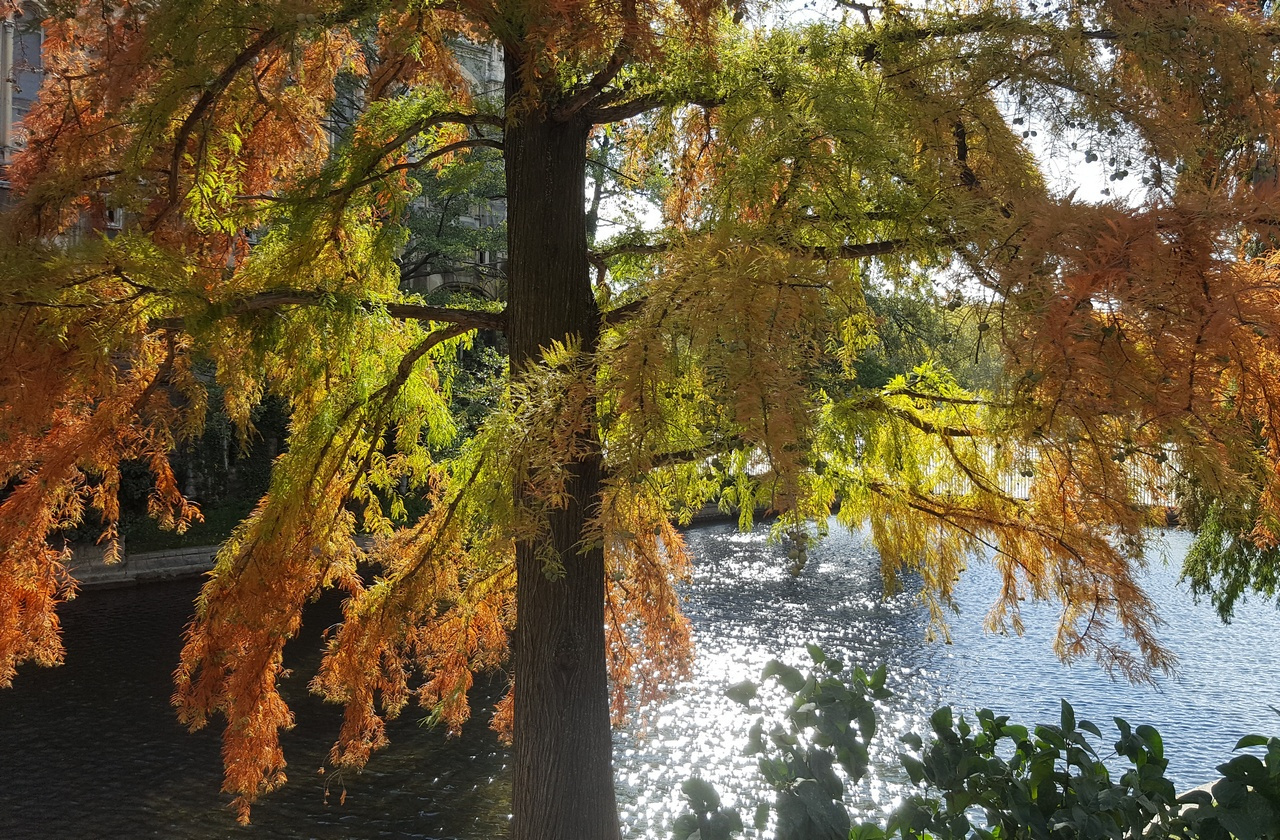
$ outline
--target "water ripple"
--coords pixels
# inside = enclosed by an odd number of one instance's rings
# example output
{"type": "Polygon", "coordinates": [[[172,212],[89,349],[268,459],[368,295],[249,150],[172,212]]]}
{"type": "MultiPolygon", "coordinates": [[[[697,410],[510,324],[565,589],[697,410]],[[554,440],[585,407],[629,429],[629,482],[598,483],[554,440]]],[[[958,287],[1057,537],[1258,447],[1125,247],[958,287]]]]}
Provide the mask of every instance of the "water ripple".
{"type": "MultiPolygon", "coordinates": [[[[927,642],[927,612],[909,591],[885,600],[876,555],[862,535],[836,532],[810,550],[809,566],[798,580],[787,573],[786,548],[767,544],[764,529],[742,535],[726,524],[690,530],[688,540],[699,561],[685,596],[699,651],[692,678],[614,737],[619,800],[628,840],[666,840],[671,822],[681,810],[679,783],[695,773],[717,785],[727,803],[749,813],[767,793],[742,746],[757,715],[723,697],[725,687],[758,675],[771,657],[806,666],[805,643],[815,642],[850,665],[886,665],[894,699],[880,704],[881,732],[872,750],[874,773],[850,797],[857,815],[879,815],[892,808],[907,783],[896,763],[897,734],[925,730],[928,713],[945,701],[967,711],[986,705],[1023,722],[1056,721],[1060,696],[1107,731],[1111,714],[1159,727],[1174,761],[1169,773],[1181,787],[1203,783],[1243,733],[1279,733],[1280,680],[1276,679],[1280,618],[1270,603],[1247,602],[1232,625],[1221,626],[1209,604],[1194,604],[1172,570],[1155,559],[1143,580],[1166,621],[1160,638],[1182,659],[1180,674],[1145,688],[1114,681],[1090,662],[1064,667],[1049,648],[1057,613],[1048,605],[1025,605],[1026,639],[983,634],[981,622],[998,588],[995,573],[980,564],[963,578],[956,596],[962,611],[951,622],[953,645],[927,642]]],[[[305,693],[320,647],[317,631],[309,630],[285,652],[297,675],[284,685],[299,722],[285,737],[291,783],[255,807],[253,827],[237,827],[221,793],[218,733],[186,734],[167,705],[181,630],[190,613],[195,584],[189,582],[85,594],[63,611],[69,664],[57,669],[23,668],[13,689],[0,692],[0,837],[9,838],[365,838],[492,838],[506,834],[510,777],[507,757],[479,716],[457,741],[417,725],[422,713],[412,710],[389,727],[392,746],[374,756],[364,774],[318,774],[342,714],[305,693]]],[[[1156,546],[1175,562],[1187,551],[1186,533],[1161,533],[1156,546]]],[[[318,629],[336,621],[335,604],[321,601],[307,626],[318,629]]]]}

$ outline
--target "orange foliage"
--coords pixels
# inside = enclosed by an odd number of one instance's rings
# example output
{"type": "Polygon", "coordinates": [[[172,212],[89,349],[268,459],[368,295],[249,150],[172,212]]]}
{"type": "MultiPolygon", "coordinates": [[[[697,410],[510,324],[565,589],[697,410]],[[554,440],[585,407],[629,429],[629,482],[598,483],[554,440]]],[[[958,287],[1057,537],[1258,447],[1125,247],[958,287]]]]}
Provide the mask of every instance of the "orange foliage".
{"type": "MultiPolygon", "coordinates": [[[[1016,298],[1035,308],[1035,327],[1005,332],[1015,369],[1023,371],[1036,408],[1026,422],[1056,429],[1075,429],[1077,437],[1090,437],[1109,416],[1129,418],[1128,444],[1153,453],[1166,443],[1176,446],[1191,470],[1216,487],[1227,487],[1243,479],[1229,467],[1259,440],[1274,459],[1280,456],[1280,431],[1275,376],[1280,370],[1280,295],[1275,280],[1275,253],[1249,258],[1248,229],[1275,216],[1272,200],[1255,201],[1208,194],[1130,214],[1104,208],[1090,214],[1045,214],[1043,225],[1029,230],[1016,260],[1006,269],[1003,281],[1016,298]]],[[[1262,488],[1264,502],[1275,516],[1276,474],[1262,488]]]]}
{"type": "MultiPolygon", "coordinates": [[[[200,515],[179,493],[167,457],[183,418],[172,400],[172,384],[180,379],[187,363],[180,336],[151,336],[135,345],[127,363],[117,356],[88,363],[73,355],[74,333],[61,348],[43,336],[32,320],[7,339],[8,351],[17,363],[0,371],[0,390],[26,398],[0,400],[0,421],[8,431],[0,439],[0,483],[9,488],[0,501],[0,661],[0,685],[9,685],[18,663],[30,659],[46,665],[60,663],[62,651],[55,608],[59,602],[74,595],[74,583],[65,567],[70,552],[50,545],[49,535],[80,522],[89,506],[104,520],[103,540],[109,543],[107,561],[119,556],[115,527],[120,462],[128,458],[146,461],[157,481],[150,503],[153,513],[179,529],[200,515]]],[[[75,324],[74,329],[89,330],[92,324],[75,324]]]]}

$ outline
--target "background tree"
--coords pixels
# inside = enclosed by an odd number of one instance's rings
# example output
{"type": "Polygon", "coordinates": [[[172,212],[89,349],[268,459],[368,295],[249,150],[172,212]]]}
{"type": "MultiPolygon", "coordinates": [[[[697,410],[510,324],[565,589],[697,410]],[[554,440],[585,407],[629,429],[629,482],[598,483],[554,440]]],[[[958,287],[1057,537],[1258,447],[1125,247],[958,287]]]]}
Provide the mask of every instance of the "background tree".
{"type": "Polygon", "coordinates": [[[497,152],[478,152],[439,171],[414,171],[411,176],[419,183],[418,194],[405,217],[405,226],[408,237],[405,247],[398,259],[403,283],[410,289],[426,290],[428,275],[445,272],[468,272],[477,275],[478,284],[498,290],[504,288],[505,280],[497,255],[505,249],[506,232],[501,220],[505,189],[501,159],[497,152]],[[478,260],[478,254],[487,256],[485,263],[478,260]]]}
{"type": "Polygon", "coordinates": [[[342,587],[348,602],[313,688],[347,708],[333,762],[358,767],[385,741],[382,722],[414,696],[453,728],[465,721],[472,672],[512,664],[515,688],[494,717],[515,735],[514,836],[605,839],[619,834],[610,767],[610,681],[614,709],[682,673],[690,642],[673,587],[689,564],[675,525],[707,501],[779,512],[779,532],[821,531],[837,498],[844,523],[869,524],[889,578],[914,569],[940,619],[959,570],[989,550],[1005,581],[990,623],[1016,628],[1023,595],[1061,599],[1059,650],[1137,675],[1171,664],[1152,633],[1156,609],[1135,582],[1148,514],[1137,494],[1172,462],[1227,511],[1256,510],[1248,540],[1263,549],[1276,542],[1277,482],[1275,259],[1258,242],[1277,216],[1263,176],[1275,146],[1273,22],[1265,5],[1092,0],[1042,8],[996,2],[848,7],[844,19],[800,27],[752,25],[745,9],[712,3],[550,0],[66,3],[51,3],[45,88],[26,125],[32,142],[10,171],[24,202],[5,219],[0,380],[4,496],[0,510],[0,680],[9,681],[18,662],[60,658],[55,607],[73,588],[51,535],[98,508],[113,540],[121,461],[146,461],[156,481],[151,511],[177,529],[199,515],[180,493],[167,454],[201,429],[209,393],[195,366],[214,361],[229,416],[243,427],[268,392],[289,406],[291,435],[262,500],[223,548],[188,632],[174,701],[192,726],[225,716],[226,787],[242,807],[285,780],[277,733],[292,720],[277,690],[282,648],[319,589],[342,587]],[[400,289],[408,209],[421,188],[412,170],[464,166],[473,152],[502,148],[507,206],[508,302],[504,312],[430,304],[400,289]],[[975,329],[1004,348],[1005,372],[989,393],[966,388],[936,360],[882,383],[858,382],[858,364],[889,314],[867,299],[880,282],[927,272],[985,284],[994,301],[975,329]],[[588,247],[587,143],[609,125],[625,171],[656,173],[667,183],[661,233],[588,247]],[[445,403],[450,363],[476,329],[504,331],[512,376],[501,406],[453,459],[436,461],[456,431],[445,403]],[[1130,201],[1093,205],[1055,191],[1043,173],[1033,135],[1074,142],[1115,180],[1146,179],[1130,201]],[[454,33],[503,45],[507,86],[500,106],[473,100],[447,47],[454,33]],[[335,138],[326,125],[343,72],[363,79],[351,130],[335,138]],[[133,223],[113,239],[72,233],[107,207],[126,207],[133,223]],[[1029,499],[1005,490],[1003,475],[1031,468],[1029,499]],[[426,494],[426,513],[409,519],[404,493],[426,494]]]}

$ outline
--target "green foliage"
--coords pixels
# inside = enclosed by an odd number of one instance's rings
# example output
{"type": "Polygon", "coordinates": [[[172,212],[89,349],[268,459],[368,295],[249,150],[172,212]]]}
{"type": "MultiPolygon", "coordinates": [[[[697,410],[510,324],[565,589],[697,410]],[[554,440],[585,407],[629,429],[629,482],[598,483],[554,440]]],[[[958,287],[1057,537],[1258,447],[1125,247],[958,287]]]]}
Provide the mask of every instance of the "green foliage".
{"type": "MultiPolygon", "coordinates": [[[[356,766],[385,741],[375,704],[395,712],[413,692],[461,725],[471,669],[496,666],[515,618],[513,564],[535,556],[547,577],[607,573],[614,686],[646,664],[681,662],[688,645],[672,588],[687,567],[671,522],[714,500],[749,524],[756,508],[772,508],[802,567],[808,538],[838,503],[844,525],[869,525],[887,577],[916,572],[940,621],[957,575],[978,552],[991,554],[1003,579],[991,624],[1017,631],[1022,599],[1057,598],[1063,606],[1056,649],[1140,676],[1172,664],[1154,634],[1156,608],[1134,579],[1148,514],[1138,502],[1144,461],[1168,451],[1214,495],[1231,496],[1201,544],[1203,581],[1219,579],[1216,565],[1269,564],[1280,537],[1280,426],[1273,396],[1280,367],[1274,254],[1230,247],[1274,227],[1276,197],[1260,188],[1276,142],[1274,20],[1254,4],[1082,1],[1052,7],[1004,2],[854,4],[842,18],[751,22],[749,3],[326,3],[300,15],[296,3],[169,0],[96,6],[79,0],[52,17],[41,102],[23,118],[28,144],[6,173],[23,202],[0,226],[0,327],[11,361],[0,374],[1,477],[15,486],[0,502],[0,590],[20,609],[0,612],[0,684],[20,660],[56,661],[60,563],[46,536],[95,507],[114,523],[122,462],[146,462],[159,490],[147,508],[179,529],[194,518],[167,456],[200,431],[211,392],[193,371],[215,362],[228,422],[245,433],[266,394],[286,403],[290,434],[263,501],[228,542],[190,633],[178,693],[190,723],[226,714],[228,786],[247,802],[284,780],[276,731],[292,719],[276,690],[278,651],[319,589],[341,585],[349,597],[342,638],[326,659],[325,693],[349,709],[337,754],[356,766]],[[405,283],[470,263],[475,250],[497,250],[504,232],[454,220],[510,201],[511,311],[433,309],[405,283]],[[1147,189],[1132,205],[1088,203],[1053,187],[1033,135],[1070,136],[1117,181],[1142,168],[1147,189]],[[501,103],[474,98],[449,48],[457,35],[501,42],[508,79],[501,103]],[[630,230],[591,254],[603,201],[646,201],[662,193],[662,231],[630,230]],[[468,332],[510,328],[517,376],[499,399],[499,362],[482,350],[458,364],[468,332]],[[127,228],[111,239],[74,233],[104,202],[127,211],[127,228]],[[920,292],[923,282],[982,285],[990,307],[920,292]],[[1001,483],[1012,469],[1034,480],[1024,494],[1001,483]],[[652,633],[634,656],[632,615],[652,633]],[[987,352],[998,344],[1008,363],[999,376],[987,352]],[[382,537],[371,549],[355,542],[356,528],[382,537]],[[510,194],[492,152],[503,148],[510,194]]],[[[786,725],[758,737],[787,832],[847,828],[832,778],[864,771],[869,732],[826,661],[823,675],[786,725]]],[[[515,668],[557,662],[556,646],[529,635],[538,651],[515,668]]],[[[809,683],[779,665],[773,674],[794,695],[809,683]]],[[[1261,568],[1224,584],[1270,585],[1261,568]]],[[[721,808],[695,790],[706,825],[721,808]]],[[[540,621],[537,598],[519,620],[540,621]]]]}
{"type": "Polygon", "coordinates": [[[123,517],[120,530],[124,549],[130,553],[166,550],[187,547],[217,545],[226,540],[240,523],[246,519],[252,511],[256,496],[240,496],[201,506],[201,521],[195,523],[181,533],[163,529],[153,520],[147,517],[127,519],[123,517]]]}
{"type": "Polygon", "coordinates": [[[1211,786],[1207,794],[1202,790],[1193,791],[1182,799],[1194,804],[1188,819],[1200,827],[1201,837],[1217,839],[1231,836],[1246,840],[1268,840],[1280,836],[1280,738],[1251,735],[1240,739],[1235,749],[1266,747],[1265,755],[1242,754],[1217,767],[1224,777],[1211,786]]]}
{"type": "Polygon", "coordinates": [[[673,827],[673,835],[676,840],[729,840],[734,834],[743,831],[742,819],[736,810],[721,809],[719,796],[709,783],[695,777],[682,783],[682,790],[689,803],[692,813],[680,815],[673,827]]]}
{"type": "MultiPolygon", "coordinates": [[[[876,731],[874,701],[887,698],[884,667],[869,675],[859,667],[848,673],[845,664],[828,656],[814,644],[808,647],[815,666],[809,675],[775,659],[766,665],[761,680],[773,679],[790,700],[782,720],[767,727],[763,716],[751,728],[745,754],[757,756],[760,773],[777,794],[773,806],[778,840],[836,840],[847,836],[852,822],[843,803],[844,779],[859,780],[866,775],[869,765],[869,748],[876,731]]],[[[747,706],[757,697],[758,688],[747,681],[729,689],[728,697],[747,706]]],[[[756,825],[762,829],[769,810],[757,809],[756,825]]]]}
{"type": "Polygon", "coordinates": [[[992,392],[999,380],[1001,361],[996,341],[984,337],[985,307],[964,301],[959,295],[943,300],[930,291],[909,289],[881,291],[875,290],[866,292],[867,302],[877,321],[877,343],[858,355],[855,366],[857,386],[869,389],[883,388],[893,377],[907,374],[921,363],[933,361],[953,371],[958,381],[970,390],[992,392]]]}
{"type": "Polygon", "coordinates": [[[449,407],[458,430],[457,443],[461,443],[474,437],[491,414],[498,410],[505,395],[508,361],[497,340],[486,340],[486,335],[482,334],[447,367],[452,369],[450,379],[449,407]]]}
{"type": "Polygon", "coordinates": [[[1251,537],[1260,514],[1254,503],[1241,507],[1228,505],[1219,499],[1212,499],[1197,515],[1197,521],[1188,523],[1196,528],[1195,538],[1183,562],[1182,577],[1190,582],[1193,595],[1197,597],[1209,596],[1223,621],[1229,621],[1237,603],[1251,591],[1268,598],[1275,598],[1280,592],[1280,548],[1269,544],[1259,545],[1251,537]]]}
{"type": "Polygon", "coordinates": [[[1164,774],[1167,764],[1159,734],[1150,726],[1131,727],[1123,720],[1115,719],[1120,735],[1115,752],[1133,765],[1115,782],[1085,733],[1101,738],[1101,731],[1090,721],[1077,722],[1071,705],[1063,701],[1059,724],[1037,726],[1031,731],[985,709],[977,712],[977,728],[963,718],[955,719],[949,706],[939,710],[931,717],[932,739],[926,748],[916,736],[908,736],[908,745],[923,751],[920,759],[904,754],[901,759],[913,782],[924,785],[929,792],[913,795],[890,817],[888,836],[952,838],[982,837],[1019,838],[1113,837],[1138,836],[1152,822],[1181,831],[1176,790],[1164,774]],[[985,816],[986,828],[971,824],[978,810],[985,816]]]}
{"type": "MultiPolygon", "coordinates": [[[[870,676],[856,668],[846,682],[844,666],[810,644],[814,668],[807,674],[777,661],[767,664],[761,679],[774,678],[790,701],[781,721],[773,725],[764,739],[764,717],[751,727],[746,753],[760,755],[760,773],[778,795],[772,806],[762,802],[754,824],[763,831],[773,810],[777,840],[1140,840],[1273,840],[1280,837],[1280,738],[1253,735],[1240,739],[1235,749],[1265,748],[1264,754],[1241,753],[1218,767],[1220,780],[1179,796],[1165,772],[1169,764],[1157,729],[1114,718],[1118,735],[1109,754],[1101,753],[1093,740],[1104,737],[1094,722],[1077,719],[1074,708],[1063,699],[1058,722],[1028,728],[986,709],[978,710],[974,725],[945,705],[931,715],[929,739],[910,732],[901,739],[910,751],[899,754],[901,765],[917,788],[883,823],[852,825],[843,803],[845,789],[868,775],[867,749],[876,730],[874,700],[888,698],[883,667],[870,676]],[[1125,767],[1115,779],[1104,759],[1124,759],[1125,767]]],[[[703,781],[690,781],[684,791],[695,814],[681,816],[675,837],[727,838],[726,828],[737,817],[721,810],[717,793],[703,781]],[[692,834],[715,816],[718,833],[692,834]]],[[[725,693],[745,706],[759,698],[758,685],[744,681],[725,693]]]]}
{"type": "Polygon", "coordinates": [[[505,250],[507,235],[502,202],[506,190],[501,155],[490,149],[479,149],[465,157],[440,168],[414,170],[412,177],[419,193],[408,205],[404,223],[408,236],[407,244],[396,259],[401,271],[401,283],[406,288],[421,288],[428,274],[449,271],[496,273],[499,267],[491,263],[478,264],[477,252],[497,253],[505,250]]]}

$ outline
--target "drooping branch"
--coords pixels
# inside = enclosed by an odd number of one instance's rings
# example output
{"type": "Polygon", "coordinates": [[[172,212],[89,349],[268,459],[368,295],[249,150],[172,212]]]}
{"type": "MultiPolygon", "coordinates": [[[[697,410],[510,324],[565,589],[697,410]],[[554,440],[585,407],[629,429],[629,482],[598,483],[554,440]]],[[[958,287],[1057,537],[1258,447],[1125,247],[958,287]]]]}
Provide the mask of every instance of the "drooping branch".
{"type": "Polygon", "coordinates": [[[439,112],[415,121],[389,140],[380,148],[378,157],[382,157],[404,146],[418,135],[432,128],[453,124],[473,127],[479,125],[486,125],[501,129],[504,125],[501,118],[492,114],[457,112],[439,112]]]}
{"type": "MultiPolygon", "coordinates": [[[[918,26],[894,26],[883,29],[862,48],[861,56],[864,61],[878,63],[882,59],[885,47],[893,45],[908,45],[945,38],[953,38],[993,33],[1003,28],[1007,31],[1016,28],[1015,34],[1046,37],[1063,34],[1063,30],[1044,27],[1020,17],[989,13],[955,16],[932,25],[918,26]]],[[[1103,27],[1095,29],[1066,30],[1066,34],[1071,34],[1083,40],[1116,41],[1121,39],[1121,34],[1114,29],[1103,27]]],[[[859,8],[858,4],[853,4],[836,1],[854,8],[859,8]]]]}
{"type": "MultiPolygon", "coordinates": [[[[784,245],[794,256],[807,257],[822,260],[855,259],[889,255],[903,251],[915,243],[907,239],[894,239],[859,243],[849,243],[833,246],[807,246],[800,244],[784,245]]],[[[621,244],[592,254],[593,260],[607,261],[623,255],[641,256],[650,256],[667,252],[673,247],[672,243],[663,241],[652,243],[633,243],[621,244]]]]}
{"type": "MultiPolygon", "coordinates": [[[[325,200],[350,195],[360,188],[374,183],[391,173],[419,168],[445,155],[472,148],[482,147],[500,150],[504,148],[501,139],[479,136],[447,144],[417,159],[389,166],[380,172],[367,174],[357,180],[335,187],[324,193],[308,197],[309,200],[325,200]]],[[[477,125],[502,126],[500,118],[494,115],[476,113],[442,112],[418,120],[382,145],[372,160],[376,162],[406,145],[415,137],[425,131],[443,125],[455,124],[473,127],[477,125]]],[[[240,201],[286,202],[292,200],[288,195],[246,194],[237,196],[240,201]]]]}
{"type": "MultiPolygon", "coordinates": [[[[199,125],[241,72],[270,47],[280,41],[289,32],[273,26],[263,31],[235,57],[217,77],[206,86],[191,111],[183,121],[175,137],[167,174],[167,200],[148,225],[149,230],[156,230],[181,202],[180,182],[182,165],[188,143],[199,125]]],[[[441,124],[486,125],[502,129],[504,120],[494,115],[471,113],[440,113],[416,122],[385,145],[381,157],[402,146],[424,130],[441,124]]],[[[331,25],[348,19],[362,11],[363,3],[358,2],[344,6],[320,18],[321,23],[331,25]]]]}
{"type": "Polygon", "coordinates": [[[432,161],[456,152],[479,147],[495,149],[501,151],[504,147],[501,141],[492,138],[478,137],[459,141],[445,145],[417,159],[389,166],[380,172],[372,174],[360,180],[347,185],[342,188],[333,190],[320,198],[332,198],[372,184],[392,173],[421,168],[432,161]]]}
{"type": "Polygon", "coordinates": [[[382,398],[386,404],[398,394],[408,380],[414,367],[429,351],[443,342],[462,335],[471,328],[464,324],[455,323],[450,326],[434,331],[403,357],[398,365],[396,376],[372,396],[382,398]]]}
{"type": "Polygon", "coordinates": [[[639,95],[627,100],[628,93],[624,91],[616,91],[599,95],[589,108],[584,108],[585,118],[590,124],[599,125],[627,120],[649,111],[664,107],[692,106],[706,108],[714,108],[724,104],[726,100],[722,97],[683,97],[667,92],[660,92],[646,95],[639,95]]]}
{"type": "MultiPolygon", "coordinates": [[[[831,246],[784,245],[792,255],[819,260],[861,259],[898,253],[914,244],[912,240],[896,239],[831,246]]],[[[592,253],[589,258],[601,275],[607,269],[608,261],[623,255],[648,256],[664,253],[672,249],[673,243],[664,241],[652,243],[627,243],[592,253]]],[[[601,318],[603,326],[614,327],[628,320],[643,308],[646,299],[641,298],[602,313],[601,318]]]]}
{"type": "MultiPolygon", "coordinates": [[[[455,112],[439,112],[415,121],[381,146],[372,161],[380,161],[388,155],[402,148],[423,132],[439,126],[452,124],[468,126],[486,125],[501,128],[504,122],[498,117],[490,114],[455,112]]],[[[478,146],[502,149],[501,141],[492,138],[474,137],[443,146],[415,161],[406,162],[389,167],[381,173],[369,174],[359,180],[335,188],[319,197],[325,199],[351,195],[359,188],[375,182],[391,172],[416,168],[444,155],[467,148],[478,146]]]]}

